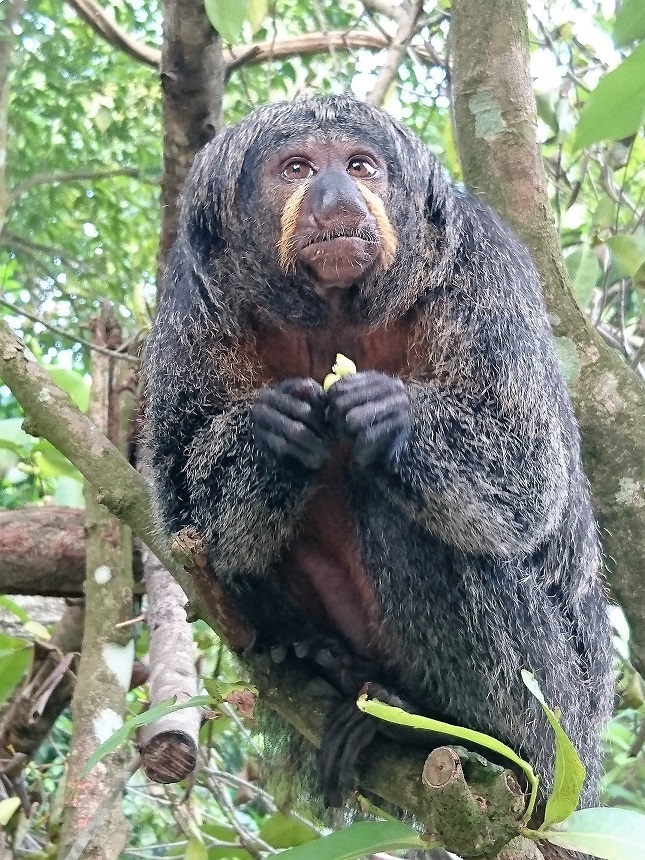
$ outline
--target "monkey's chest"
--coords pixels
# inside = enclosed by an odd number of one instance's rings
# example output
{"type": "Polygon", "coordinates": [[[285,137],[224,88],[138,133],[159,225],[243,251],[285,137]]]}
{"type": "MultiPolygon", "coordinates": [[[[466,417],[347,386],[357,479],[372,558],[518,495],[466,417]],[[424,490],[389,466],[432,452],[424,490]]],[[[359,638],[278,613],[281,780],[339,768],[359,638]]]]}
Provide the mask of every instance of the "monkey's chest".
{"type": "Polygon", "coordinates": [[[364,563],[347,490],[347,454],[339,445],[322,470],[300,522],[295,539],[285,551],[276,573],[289,597],[302,611],[322,628],[334,633],[341,633],[359,654],[374,657],[378,640],[379,614],[372,584],[364,563]]]}
{"type": "Polygon", "coordinates": [[[386,327],[351,326],[339,320],[315,329],[280,327],[264,323],[256,333],[255,349],[257,354],[256,379],[258,384],[269,384],[293,377],[310,377],[321,383],[329,372],[339,351],[354,361],[358,370],[377,370],[394,375],[406,376],[409,371],[411,322],[407,317],[392,322],[386,327]]]}
{"type": "MultiPolygon", "coordinates": [[[[298,527],[295,538],[286,549],[274,572],[289,599],[322,628],[343,636],[359,655],[376,656],[380,633],[380,614],[371,578],[365,564],[348,491],[349,455],[344,446],[338,442],[320,473],[298,527]]],[[[355,362],[358,370],[376,370],[404,377],[410,373],[409,361],[412,320],[409,315],[386,326],[375,328],[345,324],[342,320],[314,329],[272,326],[266,323],[257,327],[255,344],[256,356],[255,385],[272,384],[288,378],[309,377],[322,383],[340,351],[355,362]]]]}

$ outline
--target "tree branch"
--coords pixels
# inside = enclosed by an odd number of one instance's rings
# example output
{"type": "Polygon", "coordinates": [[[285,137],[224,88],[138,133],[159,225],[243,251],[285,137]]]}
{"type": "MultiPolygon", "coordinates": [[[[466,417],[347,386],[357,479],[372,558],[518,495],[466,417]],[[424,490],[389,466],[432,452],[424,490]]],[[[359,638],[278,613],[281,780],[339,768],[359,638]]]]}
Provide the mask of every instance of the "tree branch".
{"type": "Polygon", "coordinates": [[[81,338],[77,335],[62,328],[51,324],[39,317],[26,311],[7,301],[0,299],[0,305],[6,307],[17,316],[25,317],[27,319],[42,326],[53,333],[105,356],[119,360],[123,360],[135,365],[139,365],[142,361],[139,357],[128,353],[110,349],[103,347],[81,338]]]}
{"type": "Polygon", "coordinates": [[[478,192],[512,224],[529,248],[539,270],[562,364],[581,428],[585,468],[592,488],[613,594],[624,608],[633,630],[633,657],[642,672],[645,665],[645,579],[641,573],[645,548],[645,388],[635,374],[593,330],[573,299],[547,194],[544,171],[536,136],[537,119],[529,63],[527,12],[527,0],[454,0],[452,9],[453,99],[460,154],[467,186],[478,192]]]}
{"type": "Polygon", "coordinates": [[[374,86],[368,96],[367,101],[375,105],[381,105],[385,99],[387,92],[397,73],[401,62],[408,48],[415,31],[415,27],[423,9],[423,0],[415,0],[401,19],[394,38],[389,48],[384,62],[379,72],[374,86]]]}
{"type": "Polygon", "coordinates": [[[132,37],[111,18],[107,14],[100,4],[92,0],[66,0],[96,33],[112,45],[123,51],[141,63],[157,68],[160,60],[160,51],[142,43],[132,37]]]}
{"type": "MultiPolygon", "coordinates": [[[[328,52],[330,49],[347,50],[365,48],[379,51],[389,47],[391,40],[378,33],[358,30],[350,31],[315,32],[277,41],[266,41],[229,47],[226,52],[224,73],[226,79],[237,69],[246,65],[256,65],[267,61],[328,52]]],[[[143,63],[159,69],[161,62],[161,51],[136,41],[106,15],[101,6],[93,0],[67,0],[93,29],[111,44],[143,63]]],[[[405,21],[407,14],[404,6],[395,6],[389,3],[373,1],[365,5],[377,12],[385,14],[397,21],[405,21]]],[[[413,50],[422,61],[434,64],[432,54],[418,45],[413,50]]]]}
{"type": "Polygon", "coordinates": [[[57,184],[82,181],[93,181],[122,176],[135,178],[153,184],[159,184],[159,179],[151,180],[138,168],[129,168],[125,167],[102,170],[84,170],[34,174],[14,187],[8,194],[9,205],[13,204],[22,196],[37,186],[45,184],[57,184]]]}
{"type": "Polygon", "coordinates": [[[0,593],[67,597],[82,596],[85,558],[84,510],[51,506],[37,507],[0,511],[0,593]]]}
{"type": "MultiPolygon", "coordinates": [[[[378,51],[385,50],[393,44],[392,39],[380,33],[364,30],[356,30],[343,31],[315,32],[274,42],[269,41],[253,43],[249,45],[232,47],[225,52],[226,70],[226,77],[241,66],[254,65],[273,60],[328,52],[330,48],[338,50],[350,50],[363,48],[378,51]]],[[[432,65],[436,64],[434,55],[424,47],[415,45],[411,49],[420,61],[432,65]]]]}

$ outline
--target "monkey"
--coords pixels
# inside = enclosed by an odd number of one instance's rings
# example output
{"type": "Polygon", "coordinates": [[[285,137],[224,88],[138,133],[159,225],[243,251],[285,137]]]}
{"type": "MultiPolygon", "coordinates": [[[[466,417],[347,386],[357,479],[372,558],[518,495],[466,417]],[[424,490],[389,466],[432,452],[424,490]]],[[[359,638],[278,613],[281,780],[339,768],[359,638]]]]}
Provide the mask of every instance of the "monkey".
{"type": "Polygon", "coordinates": [[[343,703],[329,713],[319,762],[327,804],[339,805],[352,786],[357,757],[373,738],[375,722],[354,708],[361,688],[423,714],[488,733],[511,746],[543,776],[543,793],[553,784],[554,744],[545,715],[521,682],[520,669],[532,670],[588,770],[581,804],[597,804],[601,733],[612,706],[611,644],[597,530],[580,455],[579,432],[556,355],[536,267],[514,232],[483,201],[450,180],[433,153],[404,126],[380,110],[349,96],[317,96],[260,107],[219,134],[198,153],[184,185],[177,238],[168,259],[156,321],[146,349],[146,431],[156,516],[166,536],[193,525],[207,542],[211,571],[254,631],[256,653],[306,660],[336,686],[343,703]],[[321,384],[339,352],[353,360],[358,370],[324,390],[321,384]]]}

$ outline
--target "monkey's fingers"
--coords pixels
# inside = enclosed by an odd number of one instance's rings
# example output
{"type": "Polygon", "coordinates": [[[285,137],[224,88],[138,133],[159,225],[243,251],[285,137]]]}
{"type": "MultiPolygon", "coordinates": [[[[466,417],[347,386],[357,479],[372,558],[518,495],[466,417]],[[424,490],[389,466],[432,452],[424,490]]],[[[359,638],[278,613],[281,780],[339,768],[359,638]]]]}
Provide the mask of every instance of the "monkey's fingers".
{"type": "Polygon", "coordinates": [[[345,377],[334,385],[328,392],[329,399],[337,409],[346,413],[351,409],[364,403],[385,400],[397,394],[403,395],[407,404],[408,400],[405,386],[401,379],[378,371],[364,371],[359,373],[345,377]]]}
{"type": "Polygon", "coordinates": [[[404,447],[410,433],[410,425],[405,416],[395,415],[388,420],[369,427],[355,437],[352,446],[352,454],[355,461],[361,466],[366,466],[377,460],[384,461],[388,467],[396,463],[397,459],[404,447]]]}
{"type": "MultiPolygon", "coordinates": [[[[329,449],[311,430],[305,435],[300,428],[295,437],[289,438],[266,429],[257,427],[253,432],[253,437],[259,450],[279,460],[286,458],[294,459],[312,470],[320,468],[329,455],[329,449]]],[[[304,424],[298,427],[303,428],[304,424]]]]}
{"type": "Polygon", "coordinates": [[[316,401],[312,402],[296,397],[292,393],[270,388],[263,391],[258,397],[252,409],[252,423],[271,424],[274,414],[281,415],[300,423],[305,424],[320,435],[324,433],[323,417],[324,413],[324,407],[316,401]]]}

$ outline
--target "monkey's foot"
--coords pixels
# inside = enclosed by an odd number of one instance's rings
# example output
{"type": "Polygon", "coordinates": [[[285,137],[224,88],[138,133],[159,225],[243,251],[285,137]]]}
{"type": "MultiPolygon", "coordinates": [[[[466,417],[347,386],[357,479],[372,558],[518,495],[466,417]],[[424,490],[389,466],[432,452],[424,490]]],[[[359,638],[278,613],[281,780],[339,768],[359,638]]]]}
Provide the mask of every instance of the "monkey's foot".
{"type": "MultiPolygon", "coordinates": [[[[326,716],[322,744],[319,755],[320,779],[326,807],[338,807],[342,805],[347,795],[356,786],[355,770],[358,759],[363,751],[371,742],[380,726],[379,721],[359,710],[353,699],[331,709],[326,716]]],[[[378,684],[367,683],[360,692],[366,692],[373,698],[396,707],[403,707],[403,702],[395,695],[391,694],[378,684]]]]}

